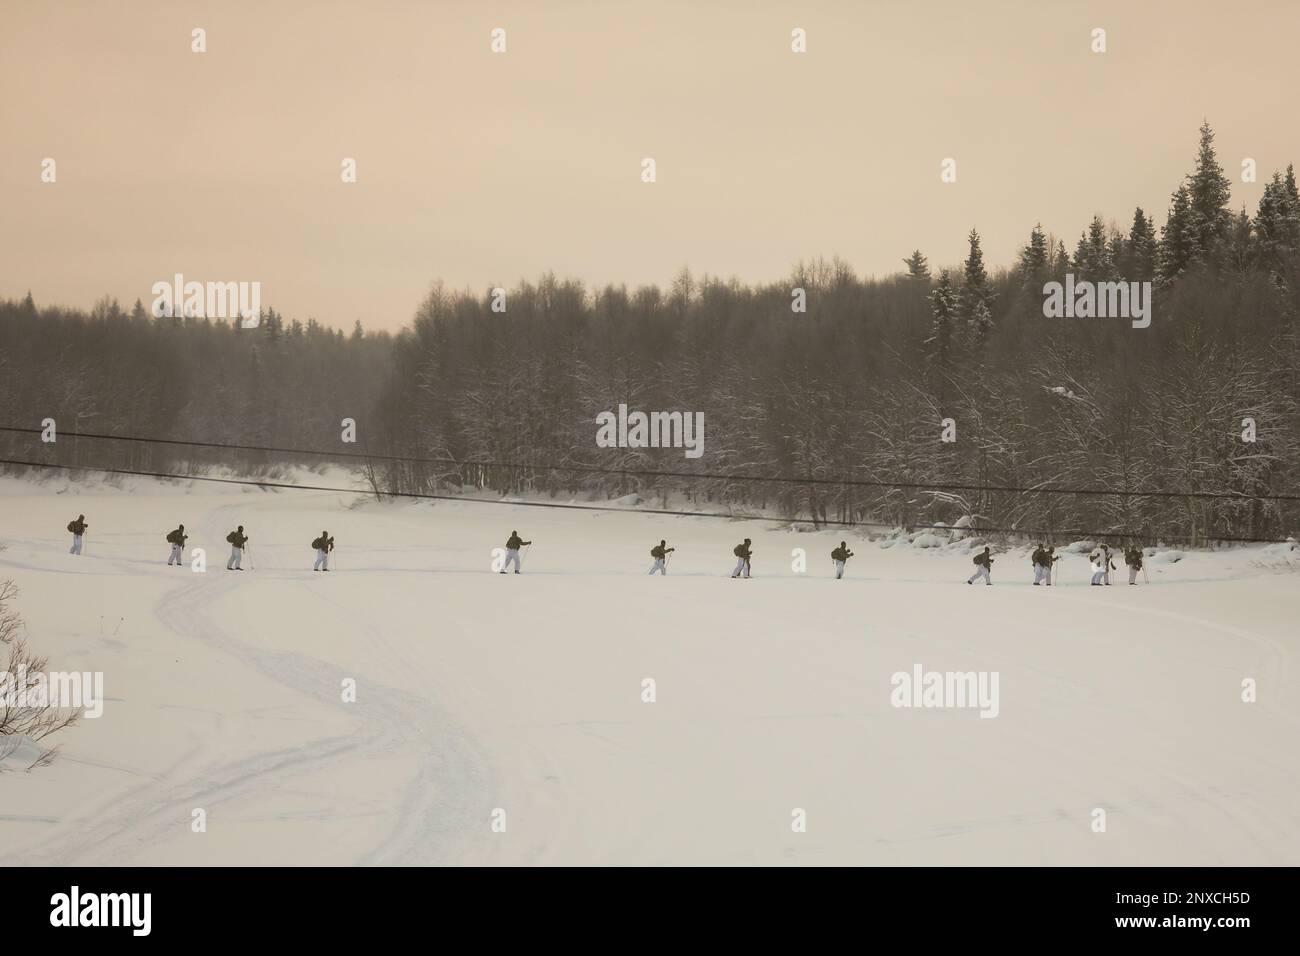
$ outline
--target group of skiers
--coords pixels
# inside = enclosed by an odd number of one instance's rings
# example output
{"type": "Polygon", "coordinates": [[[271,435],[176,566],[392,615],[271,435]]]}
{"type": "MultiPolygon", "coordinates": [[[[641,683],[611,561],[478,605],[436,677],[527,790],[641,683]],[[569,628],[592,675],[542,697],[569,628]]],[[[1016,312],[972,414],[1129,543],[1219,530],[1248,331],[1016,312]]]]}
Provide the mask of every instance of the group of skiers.
{"type": "MultiPolygon", "coordinates": [[[[1055,548],[1038,544],[1031,553],[1031,562],[1034,574],[1033,585],[1052,586],[1055,565],[1061,558],[1055,554],[1055,548]]],[[[1102,544],[1089,558],[1092,571],[1091,586],[1107,586],[1111,584],[1110,573],[1118,569],[1114,563],[1109,545],[1102,544]]],[[[967,584],[973,584],[976,579],[982,578],[986,585],[991,585],[991,569],[993,561],[990,548],[986,546],[983,551],[973,558],[977,571],[968,579],[967,584]]],[[[1129,585],[1136,585],[1138,572],[1143,570],[1143,553],[1141,548],[1134,544],[1124,548],[1124,558],[1129,571],[1129,585]]]]}
{"type": "MultiPolygon", "coordinates": [[[[1111,550],[1104,544],[1089,557],[1093,572],[1091,586],[1110,586],[1110,572],[1118,570],[1112,558],[1111,550]]],[[[1143,570],[1143,557],[1142,548],[1135,546],[1129,546],[1124,549],[1124,559],[1129,572],[1129,585],[1136,585],[1138,572],[1143,570]]]]}
{"type": "MultiPolygon", "coordinates": [[[[227,570],[242,571],[242,557],[250,539],[240,524],[236,529],[228,534],[225,539],[231,546],[231,553],[226,566],[227,570]]],[[[171,545],[167,566],[181,566],[184,560],[183,555],[184,546],[189,537],[185,532],[185,527],[183,523],[165,535],[165,540],[171,545]]],[[[322,531],[320,536],[311,542],[311,547],[317,552],[313,571],[329,571],[329,555],[334,549],[334,538],[326,531],[322,531]]],[[[78,555],[82,553],[84,535],[88,525],[83,514],[68,524],[67,529],[74,537],[69,553],[78,555]]]]}
{"type": "MultiPolygon", "coordinates": [[[[1053,584],[1053,570],[1060,557],[1055,554],[1055,548],[1038,544],[1031,553],[1034,586],[1053,584]]],[[[1117,570],[1110,548],[1103,544],[1090,557],[1093,586],[1109,586],[1111,572],[1117,570]]],[[[521,549],[533,543],[521,538],[517,531],[512,531],[505,545],[505,561],[499,573],[506,574],[513,563],[515,574],[521,573],[521,549]]],[[[242,560],[249,538],[241,524],[225,538],[232,548],[226,570],[242,571],[242,560]]],[[[330,556],[334,549],[334,539],[326,530],[310,543],[316,555],[312,571],[329,571],[330,556]]],[[[732,549],[737,562],[730,576],[750,578],[753,542],[747,538],[732,549]]],[[[166,540],[171,546],[167,566],[182,565],[184,544],[189,539],[181,523],[176,529],[166,534],[166,540]]],[[[973,557],[976,572],[966,581],[968,585],[980,579],[990,586],[993,560],[990,547],[973,557]]],[[[649,551],[654,562],[648,573],[666,575],[668,556],[676,550],[662,540],[649,551]]],[[[1124,548],[1124,558],[1129,571],[1129,585],[1136,585],[1138,572],[1143,570],[1143,551],[1134,545],[1124,548]]],[[[830,553],[837,581],[843,577],[847,561],[855,555],[844,540],[830,553]]],[[[67,529],[74,536],[70,554],[81,555],[87,524],[84,513],[68,524],[67,529]]]]}

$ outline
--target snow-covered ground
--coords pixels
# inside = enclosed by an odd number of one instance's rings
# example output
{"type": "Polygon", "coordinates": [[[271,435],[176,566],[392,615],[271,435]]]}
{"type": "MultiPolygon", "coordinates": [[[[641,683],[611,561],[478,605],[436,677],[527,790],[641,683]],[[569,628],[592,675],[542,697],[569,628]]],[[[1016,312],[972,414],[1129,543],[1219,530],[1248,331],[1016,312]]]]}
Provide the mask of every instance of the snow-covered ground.
{"type": "Polygon", "coordinates": [[[1086,555],[1067,555],[1057,588],[1034,588],[1025,551],[998,555],[992,588],[963,584],[974,568],[964,548],[849,538],[857,553],[844,580],[835,582],[827,553],[845,534],[795,532],[772,524],[473,503],[383,503],[332,493],[134,482],[115,487],[0,479],[0,577],[15,580],[30,642],[57,669],[105,672],[105,714],[61,733],[59,758],[45,769],[0,774],[0,864],[943,864],[1300,864],[1300,695],[1297,684],[1300,555],[1280,546],[1151,558],[1150,586],[1089,588],[1086,555]],[[999,712],[892,707],[892,674],[924,670],[998,672],[999,712]],[[164,534],[181,521],[208,557],[207,574],[167,567],[164,534]],[[521,576],[492,574],[492,554],[514,528],[532,541],[521,576]],[[243,523],[257,570],[225,572],[225,533],[243,523]],[[334,573],[312,574],[309,542],[324,528],[337,537],[334,573]],[[754,538],[754,579],[730,580],[733,545],[754,538]],[[663,536],[676,548],[666,578],[648,578],[649,548],[663,536]],[[91,525],[82,558],[69,556],[65,524],[82,511],[91,525]],[[791,571],[794,547],[809,549],[808,573],[791,571]],[[341,701],[346,678],[356,679],[358,702],[341,701]],[[191,831],[194,809],[206,810],[207,832],[191,831]],[[1257,682],[1257,703],[1241,701],[1246,678],[1257,682]],[[806,813],[807,832],[791,831],[795,808],[806,813]],[[1094,809],[1106,810],[1106,832],[1093,832],[1094,809]],[[644,680],[654,679],[655,702],[642,702],[644,680]],[[505,810],[506,832],[492,830],[496,809],[505,810]]]}

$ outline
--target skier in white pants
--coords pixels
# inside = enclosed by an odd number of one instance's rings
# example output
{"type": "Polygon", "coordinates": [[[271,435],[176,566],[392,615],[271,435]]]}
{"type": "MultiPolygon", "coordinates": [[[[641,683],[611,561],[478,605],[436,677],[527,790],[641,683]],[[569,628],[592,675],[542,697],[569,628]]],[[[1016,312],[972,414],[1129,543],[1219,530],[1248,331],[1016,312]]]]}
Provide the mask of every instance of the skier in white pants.
{"type": "Polygon", "coordinates": [[[69,552],[70,554],[79,555],[82,553],[82,546],[84,533],[88,526],[84,519],[85,517],[83,513],[75,520],[69,523],[68,529],[73,535],[73,542],[69,552]]]}
{"type": "Polygon", "coordinates": [[[232,552],[225,569],[241,571],[242,551],[248,540],[242,525],[226,537],[227,542],[232,544],[232,552]]]}
{"type": "Polygon", "coordinates": [[[847,548],[847,542],[841,541],[840,546],[830,553],[836,569],[836,580],[842,579],[847,560],[853,556],[853,552],[847,548]]]}
{"type": "Polygon", "coordinates": [[[1032,561],[1034,572],[1034,576],[1033,585],[1038,586],[1043,584],[1049,581],[1050,567],[1045,550],[1041,544],[1035,548],[1032,554],[1032,561]]]}
{"type": "Polygon", "coordinates": [[[658,572],[662,575],[666,576],[666,554],[676,550],[673,548],[666,547],[666,540],[662,540],[659,544],[651,549],[651,555],[655,560],[648,574],[652,575],[658,572]]]}
{"type": "Polygon", "coordinates": [[[183,563],[183,549],[184,543],[188,536],[184,532],[184,526],[182,523],[177,529],[171,532],[166,536],[166,540],[171,544],[171,550],[168,562],[168,566],[176,565],[179,566],[183,563]]]}
{"type": "Polygon", "coordinates": [[[515,530],[511,534],[506,544],[506,560],[500,573],[505,575],[510,564],[514,563],[516,575],[521,573],[520,548],[531,544],[533,542],[522,540],[515,530]]]}
{"type": "Polygon", "coordinates": [[[1141,547],[1133,546],[1125,550],[1125,558],[1129,573],[1129,585],[1136,585],[1138,572],[1142,569],[1143,563],[1143,556],[1141,547]]]}
{"type": "Polygon", "coordinates": [[[1105,544],[1101,545],[1103,578],[1102,583],[1106,586],[1111,585],[1110,576],[1110,572],[1115,569],[1109,548],[1105,544]]]}
{"type": "Polygon", "coordinates": [[[1093,574],[1090,582],[1092,586],[1102,586],[1106,573],[1102,553],[1094,553],[1090,557],[1093,574]]]}
{"type": "Polygon", "coordinates": [[[742,576],[742,571],[744,578],[748,579],[750,575],[750,561],[752,553],[750,547],[751,543],[751,539],[745,538],[742,544],[738,545],[733,549],[733,553],[738,559],[737,564],[731,575],[732,578],[737,578],[742,576]]]}
{"type": "Polygon", "coordinates": [[[316,549],[316,559],[312,571],[329,571],[329,553],[333,550],[334,542],[333,538],[329,536],[327,531],[322,531],[321,536],[312,542],[312,547],[316,549]]]}
{"type": "Polygon", "coordinates": [[[973,560],[977,567],[976,571],[967,581],[968,585],[973,583],[978,578],[982,578],[987,586],[992,584],[990,573],[993,560],[991,556],[991,548],[986,546],[983,552],[977,555],[973,560]]]}

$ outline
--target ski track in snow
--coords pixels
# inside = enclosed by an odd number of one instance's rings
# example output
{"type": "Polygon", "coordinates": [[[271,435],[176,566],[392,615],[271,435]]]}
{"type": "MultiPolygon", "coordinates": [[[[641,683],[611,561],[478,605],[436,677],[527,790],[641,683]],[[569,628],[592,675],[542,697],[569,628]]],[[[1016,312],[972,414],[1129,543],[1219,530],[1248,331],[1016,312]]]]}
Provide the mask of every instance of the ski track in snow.
{"type": "MultiPolygon", "coordinates": [[[[47,836],[42,842],[42,861],[51,865],[130,863],[134,852],[170,835],[188,814],[177,808],[202,807],[211,815],[253,791],[285,787],[306,773],[345,767],[354,756],[410,748],[426,755],[416,776],[405,783],[389,836],[355,862],[359,864],[426,864],[440,862],[465,828],[472,801],[482,787],[483,763],[451,719],[437,710],[435,702],[366,680],[363,690],[368,702],[351,712],[356,729],[343,736],[329,736],[284,750],[265,751],[233,761],[205,763],[196,768],[172,768],[92,806],[59,837],[47,836]]],[[[227,576],[215,583],[186,574],[187,583],[168,593],[152,611],[177,637],[188,637],[235,659],[286,689],[340,708],[340,669],[302,655],[259,647],[238,639],[219,624],[211,608],[234,593],[238,572],[224,570],[227,555],[211,551],[209,573],[227,576]]],[[[246,503],[221,507],[204,517],[205,539],[223,542],[226,531],[251,510],[246,503]]],[[[373,639],[369,653],[386,651],[381,633],[363,626],[358,629],[373,639]]],[[[131,574],[144,562],[114,559],[120,573],[131,574]]],[[[286,574],[278,586],[308,587],[286,574]]],[[[202,756],[198,745],[185,755],[184,765],[202,756]]],[[[258,571],[277,569],[275,565],[258,565],[258,571]]],[[[341,613],[350,614],[345,607],[330,602],[341,613]]],[[[116,767],[134,776],[140,772],[116,767]]],[[[258,502],[264,508],[276,502],[258,502]]]]}

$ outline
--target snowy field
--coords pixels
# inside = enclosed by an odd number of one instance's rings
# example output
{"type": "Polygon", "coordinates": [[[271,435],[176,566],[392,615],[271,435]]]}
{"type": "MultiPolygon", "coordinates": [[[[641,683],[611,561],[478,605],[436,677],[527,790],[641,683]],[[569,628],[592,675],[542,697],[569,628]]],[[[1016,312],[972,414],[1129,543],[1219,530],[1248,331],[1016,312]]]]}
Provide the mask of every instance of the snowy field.
{"type": "Polygon", "coordinates": [[[0,578],[13,578],[31,644],[55,669],[105,672],[105,714],[63,732],[51,767],[0,774],[0,864],[1300,864],[1300,576],[1300,554],[1275,546],[1150,559],[1150,586],[1090,588],[1083,556],[1063,560],[1060,587],[1033,588],[1026,551],[998,555],[992,588],[963,584],[974,568],[964,548],[928,549],[849,538],[858,555],[837,583],[827,553],[845,534],[794,532],[772,524],[465,503],[383,503],[330,493],[136,482],[122,487],[0,482],[0,578]],[[891,706],[891,674],[914,669],[999,673],[999,714],[891,706]],[[181,522],[207,555],[208,573],[166,567],[165,533],[181,522]],[[532,541],[521,576],[492,574],[489,562],[513,528],[532,541]],[[256,570],[225,572],[227,531],[245,525],[256,570]],[[312,574],[310,541],[325,528],[338,540],[333,574],[312,574]],[[754,538],[754,579],[729,581],[734,544],[754,538]],[[663,536],[676,548],[666,578],[648,578],[649,548],[663,536]],[[90,525],[82,558],[70,557],[65,524],[82,511],[90,525]],[[808,573],[791,571],[793,547],[809,549],[808,573]],[[343,679],[357,680],[358,702],[341,702],[343,679]],[[191,832],[193,809],[207,811],[207,833],[191,832]],[[1245,678],[1257,681],[1258,702],[1241,702],[1245,678]],[[793,810],[806,811],[807,832],[791,832],[793,810]],[[1092,832],[1093,809],[1106,810],[1106,832],[1092,832]],[[655,680],[656,702],[642,702],[644,679],[655,680]],[[494,809],[505,810],[506,832],[492,832],[494,809]]]}

